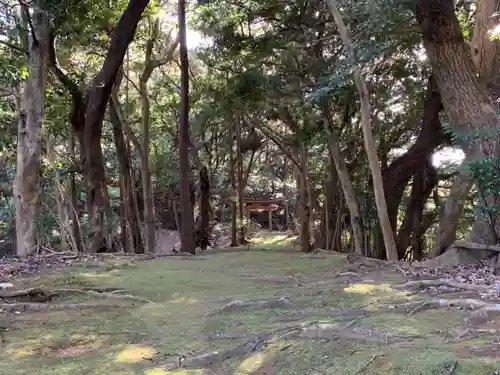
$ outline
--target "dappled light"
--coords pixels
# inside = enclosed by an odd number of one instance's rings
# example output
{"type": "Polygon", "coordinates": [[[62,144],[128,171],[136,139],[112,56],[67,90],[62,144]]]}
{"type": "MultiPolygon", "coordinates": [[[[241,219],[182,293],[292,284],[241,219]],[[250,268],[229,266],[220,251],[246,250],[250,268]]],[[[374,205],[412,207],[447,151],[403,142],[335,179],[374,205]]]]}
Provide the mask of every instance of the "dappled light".
{"type": "Polygon", "coordinates": [[[121,351],[117,353],[115,358],[115,362],[120,363],[135,363],[144,360],[150,359],[156,354],[156,350],[153,348],[145,346],[134,345],[130,345],[121,351]]]}

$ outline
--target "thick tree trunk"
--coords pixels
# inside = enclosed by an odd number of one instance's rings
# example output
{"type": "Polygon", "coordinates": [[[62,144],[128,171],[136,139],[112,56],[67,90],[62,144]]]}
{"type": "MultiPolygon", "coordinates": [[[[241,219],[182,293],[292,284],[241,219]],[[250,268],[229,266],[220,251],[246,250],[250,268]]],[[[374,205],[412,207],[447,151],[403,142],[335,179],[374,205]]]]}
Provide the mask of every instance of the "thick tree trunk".
{"type": "MultiPolygon", "coordinates": [[[[36,222],[39,211],[39,196],[41,192],[40,180],[41,168],[41,142],[44,113],[44,99],[48,66],[49,26],[48,15],[40,6],[39,2],[35,1],[31,17],[31,32],[29,37],[28,56],[28,62],[29,76],[25,85],[22,101],[18,103],[18,109],[17,166],[13,189],[15,202],[16,216],[16,252],[18,256],[23,257],[33,255],[38,247],[36,222]]],[[[23,12],[28,12],[23,4],[23,12]]]]}
{"type": "Polygon", "coordinates": [[[355,253],[361,255],[363,254],[364,244],[364,230],[359,205],[352,181],[344,158],[341,152],[338,140],[334,132],[334,128],[331,117],[325,110],[325,116],[324,127],[327,134],[330,155],[334,162],[344,195],[349,210],[352,229],[354,237],[354,243],[355,253]]]}
{"type": "MultiPolygon", "coordinates": [[[[470,142],[466,142],[462,145],[467,156],[471,161],[483,159],[487,157],[495,158],[500,156],[500,148],[497,144],[499,140],[495,136],[497,130],[500,126],[500,120],[497,115],[497,106],[484,82],[478,76],[468,48],[465,43],[454,9],[454,2],[450,0],[420,0],[416,2],[415,12],[417,20],[422,30],[424,43],[442,98],[444,106],[455,130],[469,132],[478,130],[483,133],[470,142]]],[[[496,242],[495,234],[492,230],[488,230],[488,218],[483,215],[479,215],[471,237],[474,241],[484,243],[496,242]]],[[[491,194],[486,198],[488,205],[500,204],[499,194],[491,194]]]]}
{"type": "Polygon", "coordinates": [[[180,124],[179,156],[180,170],[180,200],[181,222],[181,228],[180,232],[182,252],[195,253],[193,208],[191,200],[190,173],[189,154],[190,137],[189,132],[189,64],[186,37],[186,0],[179,0],[178,5],[179,28],[180,48],[181,82],[180,124]]]}

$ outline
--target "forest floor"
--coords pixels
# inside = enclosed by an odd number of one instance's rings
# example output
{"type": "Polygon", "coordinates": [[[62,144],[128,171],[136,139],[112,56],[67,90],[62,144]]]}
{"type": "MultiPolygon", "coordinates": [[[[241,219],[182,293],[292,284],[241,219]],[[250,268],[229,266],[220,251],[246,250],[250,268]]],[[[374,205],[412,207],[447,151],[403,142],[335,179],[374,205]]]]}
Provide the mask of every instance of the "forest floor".
{"type": "Polygon", "coordinates": [[[74,261],[55,271],[35,276],[16,276],[9,279],[13,287],[3,290],[0,320],[0,374],[76,375],[91,374],[121,375],[134,374],[157,375],[165,374],[202,375],[276,375],[350,375],[365,374],[408,375],[457,374],[478,375],[497,374],[500,369],[500,316],[492,286],[478,285],[448,272],[446,279],[434,272],[418,270],[405,266],[322,252],[306,255],[294,250],[287,237],[262,237],[249,247],[214,251],[191,257],[172,257],[155,259],[109,256],[90,261],[74,261]],[[402,284],[416,278],[430,280],[402,284]],[[14,298],[13,290],[25,292],[14,298]],[[25,290],[34,286],[42,290],[25,290]]]}

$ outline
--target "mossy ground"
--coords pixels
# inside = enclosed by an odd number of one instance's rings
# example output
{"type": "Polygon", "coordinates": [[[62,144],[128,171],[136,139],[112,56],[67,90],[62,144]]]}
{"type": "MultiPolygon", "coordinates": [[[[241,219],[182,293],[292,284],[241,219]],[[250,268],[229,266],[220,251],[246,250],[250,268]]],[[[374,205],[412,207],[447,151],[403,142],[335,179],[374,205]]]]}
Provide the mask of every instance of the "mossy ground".
{"type": "MultiPolygon", "coordinates": [[[[356,374],[417,375],[447,374],[452,363],[459,361],[455,374],[483,375],[500,369],[500,361],[491,354],[478,356],[470,355],[469,347],[492,342],[492,337],[452,343],[445,340],[446,333],[462,322],[467,313],[443,310],[422,311],[409,317],[403,313],[373,312],[365,316],[309,317],[297,322],[284,322],[284,314],[295,310],[317,311],[335,307],[367,307],[416,297],[392,289],[391,285],[402,281],[402,276],[393,270],[365,272],[364,280],[350,281],[345,277],[333,277],[346,268],[344,258],[336,255],[303,256],[300,252],[284,251],[286,244],[267,244],[263,240],[258,246],[268,246],[267,251],[222,252],[190,259],[169,258],[146,261],[110,260],[99,269],[78,266],[33,280],[18,280],[17,286],[28,285],[48,288],[115,287],[152,301],[148,304],[106,299],[106,303],[119,303],[128,307],[105,310],[85,310],[29,312],[4,316],[0,360],[0,374],[81,375],[174,374],[281,375],[351,375],[356,374]],[[161,365],[175,358],[235,347],[247,340],[243,337],[208,339],[206,335],[219,333],[246,334],[272,332],[280,328],[312,320],[343,323],[354,320],[357,327],[394,334],[420,336],[414,341],[396,344],[358,342],[350,340],[319,340],[291,339],[273,344],[246,357],[233,358],[205,369],[184,369],[167,372],[161,369],[161,365]],[[228,301],[236,299],[264,299],[284,295],[296,305],[293,309],[263,309],[211,314],[228,301]]],[[[102,302],[87,296],[75,295],[55,302],[59,303],[102,302]]]]}

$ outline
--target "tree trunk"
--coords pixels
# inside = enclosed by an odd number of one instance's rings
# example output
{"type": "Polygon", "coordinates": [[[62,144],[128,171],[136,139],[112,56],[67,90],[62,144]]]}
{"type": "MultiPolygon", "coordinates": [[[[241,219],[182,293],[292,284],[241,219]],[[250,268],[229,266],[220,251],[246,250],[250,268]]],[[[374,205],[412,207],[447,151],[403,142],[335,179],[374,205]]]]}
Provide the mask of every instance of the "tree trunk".
{"type": "Polygon", "coordinates": [[[362,222],[362,219],[356,194],[354,190],[354,186],[350,177],[345,160],[341,152],[338,140],[334,132],[334,128],[330,114],[325,110],[325,119],[324,124],[325,132],[327,133],[330,156],[334,162],[348,208],[349,210],[354,239],[355,254],[363,255],[364,230],[362,222]]]}
{"type": "MultiPolygon", "coordinates": [[[[132,168],[130,162],[130,153],[127,146],[123,132],[123,125],[117,112],[115,105],[110,101],[109,111],[112,125],[116,151],[118,157],[119,167],[121,177],[123,193],[121,191],[121,208],[124,212],[126,225],[130,230],[125,231],[130,232],[134,253],[139,254],[145,253],[141,233],[135,191],[132,176],[132,168]]],[[[124,248],[128,246],[129,238],[127,234],[126,240],[123,244],[124,248]]]]}
{"type": "Polygon", "coordinates": [[[147,87],[147,79],[143,73],[140,80],[141,111],[142,121],[142,144],[140,150],[138,150],[140,154],[141,176],[144,204],[145,241],[145,246],[148,253],[155,253],[156,237],[155,215],[154,208],[154,196],[152,182],[149,153],[150,147],[150,108],[149,93],[147,87]]]}
{"type": "Polygon", "coordinates": [[[300,168],[298,168],[299,205],[300,221],[299,233],[302,251],[306,253],[312,252],[311,236],[310,231],[310,209],[308,193],[307,171],[308,169],[307,165],[308,163],[306,147],[303,141],[301,141],[300,148],[300,168]]]}
{"type": "Polygon", "coordinates": [[[88,100],[85,112],[85,125],[83,137],[84,164],[83,166],[85,179],[87,186],[87,210],[89,218],[89,236],[87,251],[96,253],[105,243],[105,226],[104,219],[108,207],[107,190],[101,140],[103,119],[114,82],[119,69],[122,64],[129,45],[133,39],[137,25],[145,8],[150,0],[130,0],[112,35],[109,49],[101,69],[94,79],[88,93],[88,100]]]}
{"type": "MultiPolygon", "coordinates": [[[[500,148],[495,134],[500,126],[500,120],[496,114],[497,106],[490,94],[486,85],[477,74],[470,52],[464,41],[461,29],[454,10],[454,2],[450,0],[420,0],[416,2],[415,12],[416,18],[422,30],[424,44],[439,88],[442,96],[444,106],[453,126],[455,131],[463,131],[468,132],[480,130],[481,134],[470,142],[465,142],[462,146],[467,157],[472,161],[482,160],[486,157],[495,158],[500,157],[500,148]]],[[[487,215],[481,214],[477,217],[470,240],[488,244],[497,242],[497,233],[489,227],[487,215]]],[[[491,193],[486,199],[488,205],[499,204],[500,200],[497,194],[491,193]]]]}
{"type": "Polygon", "coordinates": [[[199,200],[200,198],[199,204],[200,216],[199,225],[197,229],[198,235],[197,242],[197,246],[204,250],[210,246],[210,230],[211,208],[211,201],[210,182],[209,175],[207,167],[204,166],[200,169],[199,176],[200,193],[199,200]]]}
{"type": "Polygon", "coordinates": [[[232,118],[231,121],[228,121],[228,133],[229,155],[229,174],[232,194],[231,195],[231,241],[230,246],[234,247],[238,246],[237,235],[237,205],[236,200],[234,195],[236,192],[235,165],[233,148],[234,146],[234,131],[233,133],[234,125],[232,118]]]}
{"type": "Polygon", "coordinates": [[[408,247],[412,245],[412,238],[417,238],[420,231],[423,213],[427,199],[429,195],[438,183],[437,171],[428,158],[427,164],[422,170],[413,177],[413,183],[409,203],[405,210],[405,216],[397,237],[398,253],[399,259],[404,259],[408,247]]]}
{"type": "MultiPolygon", "coordinates": [[[[42,130],[44,115],[44,99],[48,66],[49,26],[48,15],[41,7],[40,1],[35,1],[35,5],[32,10],[29,40],[28,44],[28,62],[29,76],[25,85],[22,101],[18,100],[17,166],[13,189],[14,193],[16,216],[16,250],[17,256],[24,257],[33,255],[38,247],[36,222],[39,212],[39,196],[41,192],[40,180],[41,168],[41,148],[42,130]]],[[[22,12],[27,16],[28,9],[22,4],[22,12]]]]}
{"type": "MultiPolygon", "coordinates": [[[[380,166],[378,157],[371,128],[371,112],[368,88],[361,74],[360,67],[356,64],[354,67],[354,80],[360,97],[361,107],[361,125],[363,132],[363,136],[365,147],[372,176],[374,192],[378,215],[379,220],[382,231],[388,261],[398,261],[397,250],[394,235],[388,215],[380,166]]],[[[332,14],[339,29],[340,35],[347,50],[348,55],[355,60],[355,55],[351,40],[347,28],[339,11],[336,0],[328,0],[329,7],[332,14]]]]}
{"type": "Polygon", "coordinates": [[[408,184],[411,178],[419,173],[432,155],[436,148],[445,142],[446,136],[444,132],[439,118],[439,114],[442,109],[442,103],[440,94],[434,77],[430,76],[428,82],[426,99],[425,99],[420,132],[415,143],[409,148],[407,152],[395,159],[383,173],[384,188],[387,204],[389,216],[393,230],[396,231],[398,211],[404,191],[408,184]]]}
{"type": "Polygon", "coordinates": [[[186,4],[185,0],[179,0],[178,5],[179,30],[180,46],[181,86],[180,121],[179,127],[180,131],[179,150],[180,176],[180,200],[181,222],[181,246],[182,252],[195,253],[194,225],[193,210],[191,199],[190,176],[189,153],[190,138],[189,131],[189,63],[187,50],[186,33],[186,4]]]}
{"type": "Polygon", "coordinates": [[[245,222],[244,199],[244,192],[243,169],[243,156],[241,152],[241,122],[239,118],[236,123],[236,152],[238,180],[238,200],[239,222],[238,241],[240,245],[246,243],[245,234],[246,223],[245,222]]]}
{"type": "MultiPolygon", "coordinates": [[[[79,197],[75,174],[74,170],[70,175],[70,193],[71,201],[69,202],[70,210],[71,212],[69,216],[71,220],[72,233],[75,249],[73,249],[79,253],[83,252],[83,245],[81,235],[80,226],[79,203],[78,205],[79,197]]],[[[69,151],[72,158],[72,161],[76,163],[75,148],[75,136],[74,129],[71,127],[69,130],[69,141],[68,139],[69,147],[69,151]]]]}
{"type": "Polygon", "coordinates": [[[449,194],[446,200],[445,205],[440,215],[439,229],[437,234],[434,248],[430,251],[427,257],[429,258],[433,258],[438,256],[445,252],[455,241],[459,218],[463,208],[464,200],[469,192],[473,184],[473,180],[470,171],[467,167],[467,161],[465,161],[460,168],[460,172],[451,186],[449,194]]]}

